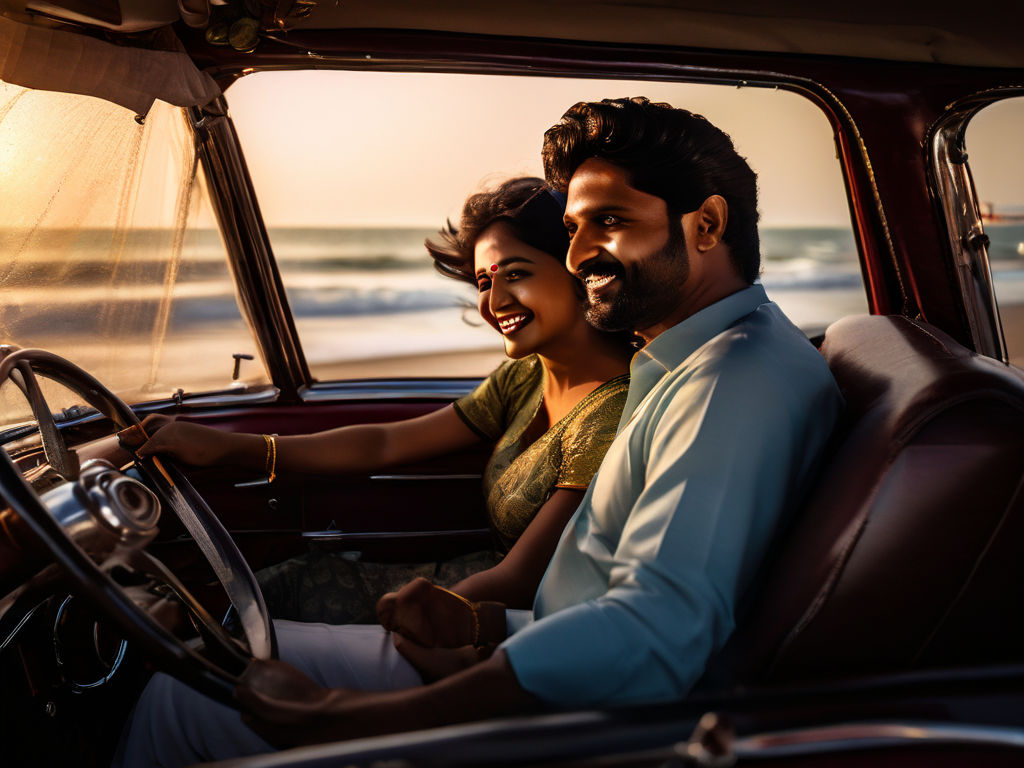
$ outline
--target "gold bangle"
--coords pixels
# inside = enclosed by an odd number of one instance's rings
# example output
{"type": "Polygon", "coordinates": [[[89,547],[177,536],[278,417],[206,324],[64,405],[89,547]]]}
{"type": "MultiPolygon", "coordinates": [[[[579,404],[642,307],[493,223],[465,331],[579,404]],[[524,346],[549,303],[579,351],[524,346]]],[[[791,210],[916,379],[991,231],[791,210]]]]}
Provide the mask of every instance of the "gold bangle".
{"type": "Polygon", "coordinates": [[[476,606],[465,597],[443,587],[433,585],[438,589],[448,594],[453,596],[470,608],[473,621],[473,637],[472,644],[475,648],[479,646],[480,632],[480,621],[476,606]]]}
{"type": "Polygon", "coordinates": [[[265,461],[265,470],[267,474],[267,480],[268,484],[273,482],[276,476],[276,456],[277,452],[276,445],[276,434],[263,434],[262,436],[266,444],[267,450],[265,461]]]}

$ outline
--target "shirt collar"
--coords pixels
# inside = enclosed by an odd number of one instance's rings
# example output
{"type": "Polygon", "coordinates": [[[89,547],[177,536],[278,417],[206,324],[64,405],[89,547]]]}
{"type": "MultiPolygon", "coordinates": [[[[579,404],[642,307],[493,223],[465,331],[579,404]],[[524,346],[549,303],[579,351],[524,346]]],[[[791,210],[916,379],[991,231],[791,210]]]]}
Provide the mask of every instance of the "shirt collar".
{"type": "Polygon", "coordinates": [[[630,385],[620,427],[628,421],[636,407],[665,374],[673,370],[703,345],[739,320],[769,301],[762,285],[754,284],[708,306],[660,334],[635,354],[630,367],[630,385]]]}

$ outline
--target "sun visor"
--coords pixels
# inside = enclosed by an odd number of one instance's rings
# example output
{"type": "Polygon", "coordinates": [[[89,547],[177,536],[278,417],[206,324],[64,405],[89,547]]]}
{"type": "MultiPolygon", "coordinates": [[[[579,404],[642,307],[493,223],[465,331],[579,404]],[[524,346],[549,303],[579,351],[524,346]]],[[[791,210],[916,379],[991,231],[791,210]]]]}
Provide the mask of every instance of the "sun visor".
{"type": "Polygon", "coordinates": [[[156,99],[181,107],[206,104],[222,92],[210,75],[198,70],[188,56],[181,50],[154,50],[117,45],[69,31],[25,24],[0,16],[0,80],[29,88],[95,96],[125,107],[145,116],[156,99]]]}

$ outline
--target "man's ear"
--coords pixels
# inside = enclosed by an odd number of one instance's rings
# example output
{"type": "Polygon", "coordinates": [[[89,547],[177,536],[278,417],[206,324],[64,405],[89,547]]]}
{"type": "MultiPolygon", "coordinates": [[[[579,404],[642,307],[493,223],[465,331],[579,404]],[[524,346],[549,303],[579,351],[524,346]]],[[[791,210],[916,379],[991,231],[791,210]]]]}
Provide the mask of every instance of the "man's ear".
{"type": "Polygon", "coordinates": [[[727,225],[728,217],[728,205],[724,198],[719,195],[713,195],[708,197],[696,211],[695,222],[696,229],[693,240],[694,247],[700,252],[705,252],[711,250],[721,242],[727,225]]]}

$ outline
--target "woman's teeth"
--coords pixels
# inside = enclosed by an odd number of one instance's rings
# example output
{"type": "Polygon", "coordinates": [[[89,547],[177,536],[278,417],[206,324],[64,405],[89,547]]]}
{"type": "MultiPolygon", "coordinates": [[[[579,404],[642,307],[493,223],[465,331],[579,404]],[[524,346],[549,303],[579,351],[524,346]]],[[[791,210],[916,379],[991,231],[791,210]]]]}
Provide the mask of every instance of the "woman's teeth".
{"type": "Polygon", "coordinates": [[[530,318],[529,314],[523,313],[505,317],[498,320],[500,330],[503,334],[507,335],[516,331],[528,322],[530,318]]]}

